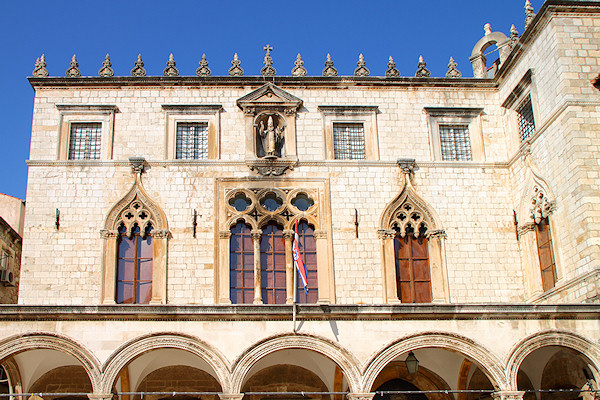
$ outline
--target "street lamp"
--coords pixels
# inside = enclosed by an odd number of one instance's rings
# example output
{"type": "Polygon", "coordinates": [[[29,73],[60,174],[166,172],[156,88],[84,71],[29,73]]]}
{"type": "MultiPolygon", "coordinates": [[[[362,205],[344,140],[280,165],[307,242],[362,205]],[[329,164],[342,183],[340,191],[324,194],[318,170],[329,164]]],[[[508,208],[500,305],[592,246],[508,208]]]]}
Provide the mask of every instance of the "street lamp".
{"type": "Polygon", "coordinates": [[[405,361],[406,367],[409,373],[409,374],[413,375],[417,373],[419,362],[419,361],[415,356],[413,352],[411,351],[407,357],[405,361]]]}

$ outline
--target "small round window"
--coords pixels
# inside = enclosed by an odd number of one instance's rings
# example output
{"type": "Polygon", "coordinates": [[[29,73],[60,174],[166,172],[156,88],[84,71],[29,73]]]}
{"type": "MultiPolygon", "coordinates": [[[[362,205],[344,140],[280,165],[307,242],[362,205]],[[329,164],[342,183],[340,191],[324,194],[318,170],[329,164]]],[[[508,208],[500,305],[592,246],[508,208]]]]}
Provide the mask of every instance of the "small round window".
{"type": "Polygon", "coordinates": [[[280,208],[282,206],[283,202],[275,193],[271,192],[267,194],[260,200],[260,204],[267,210],[271,212],[273,212],[280,208]]]}
{"type": "Polygon", "coordinates": [[[314,201],[304,193],[299,193],[292,201],[292,205],[301,211],[306,211],[314,205],[314,201]]]}
{"type": "Polygon", "coordinates": [[[251,204],[251,200],[243,193],[239,193],[229,200],[229,204],[235,209],[240,212],[244,211],[249,208],[251,204]]]}

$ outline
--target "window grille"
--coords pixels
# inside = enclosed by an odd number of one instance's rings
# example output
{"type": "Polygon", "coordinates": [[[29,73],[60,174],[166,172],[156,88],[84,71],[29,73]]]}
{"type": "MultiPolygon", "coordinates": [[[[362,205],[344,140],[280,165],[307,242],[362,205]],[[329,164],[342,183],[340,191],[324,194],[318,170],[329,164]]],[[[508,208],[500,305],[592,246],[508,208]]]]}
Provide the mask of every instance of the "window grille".
{"type": "Polygon", "coordinates": [[[191,123],[177,123],[176,142],[176,159],[208,159],[208,122],[193,122],[191,123]]]}
{"type": "Polygon", "coordinates": [[[71,128],[69,146],[69,159],[74,160],[100,159],[101,141],[101,135],[102,123],[72,123],[71,128]]]}
{"type": "Polygon", "coordinates": [[[6,251],[2,250],[0,254],[0,270],[4,270],[8,269],[9,254],[6,251]]]}
{"type": "Polygon", "coordinates": [[[362,123],[334,123],[333,126],[334,150],[334,159],[365,159],[365,149],[364,128],[362,123]]]}
{"type": "Polygon", "coordinates": [[[472,160],[472,155],[468,127],[468,125],[439,125],[440,140],[441,146],[442,160],[449,161],[459,161],[472,160]]]}
{"type": "Polygon", "coordinates": [[[529,95],[520,105],[517,110],[518,117],[519,131],[521,141],[525,141],[531,137],[535,131],[535,124],[532,106],[531,98],[529,95]]]}

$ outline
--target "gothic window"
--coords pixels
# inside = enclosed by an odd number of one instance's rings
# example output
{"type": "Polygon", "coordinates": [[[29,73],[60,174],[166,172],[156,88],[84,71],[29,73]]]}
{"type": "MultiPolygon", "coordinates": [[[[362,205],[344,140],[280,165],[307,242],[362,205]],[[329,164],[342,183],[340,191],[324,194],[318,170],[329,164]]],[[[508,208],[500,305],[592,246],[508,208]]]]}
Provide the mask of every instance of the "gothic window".
{"type": "Polygon", "coordinates": [[[2,249],[0,252],[0,269],[5,270],[7,270],[9,265],[9,253],[6,251],[2,249]]]}
{"type": "Polygon", "coordinates": [[[70,128],[69,151],[69,160],[91,160],[100,158],[102,124],[93,122],[94,123],[72,123],[70,128]]]}
{"type": "MultiPolygon", "coordinates": [[[[314,238],[314,227],[309,224],[305,221],[301,221],[298,226],[299,249],[305,266],[307,278],[308,294],[304,289],[303,284],[299,278],[298,280],[296,290],[298,303],[316,303],[318,299],[318,279],[316,242],[314,238]]],[[[301,197],[302,202],[307,201],[302,198],[301,197]]]]}
{"type": "Polygon", "coordinates": [[[437,216],[415,192],[406,173],[404,173],[405,185],[400,193],[386,208],[381,218],[379,236],[382,240],[384,275],[384,302],[391,303],[399,302],[408,303],[449,302],[449,294],[447,284],[447,275],[443,250],[445,234],[440,228],[437,216]]]}
{"type": "Polygon", "coordinates": [[[247,181],[238,182],[248,187],[236,189],[223,188],[222,209],[218,216],[227,218],[224,223],[220,222],[218,262],[216,285],[217,302],[222,303],[291,304],[296,293],[298,303],[332,302],[332,292],[330,280],[333,272],[329,258],[327,235],[318,227],[323,225],[320,209],[322,182],[316,184],[321,189],[289,189],[285,187],[273,187],[276,181],[271,181],[263,188],[252,188],[257,182],[247,181]],[[308,294],[300,283],[294,288],[294,275],[296,271],[293,261],[294,226],[298,220],[298,246],[307,271],[308,294]]]}
{"type": "Polygon", "coordinates": [[[334,158],[339,160],[352,159],[365,159],[365,148],[364,127],[362,123],[333,123],[334,158]]]}
{"type": "Polygon", "coordinates": [[[106,218],[105,228],[100,232],[104,240],[102,262],[103,272],[102,304],[129,303],[139,303],[162,304],[166,303],[166,277],[167,245],[169,234],[166,217],[162,211],[155,203],[151,201],[141,184],[140,172],[138,172],[133,186],[127,194],[113,206],[106,218]]]}
{"type": "Polygon", "coordinates": [[[548,218],[546,217],[535,224],[536,239],[542,279],[542,286],[544,291],[548,290],[554,287],[556,282],[556,277],[555,264],[552,246],[552,240],[550,231],[548,218]]]}
{"type": "Polygon", "coordinates": [[[176,159],[208,159],[208,122],[177,122],[176,143],[176,159]]]}
{"type": "Polygon", "coordinates": [[[151,223],[147,225],[143,232],[136,223],[129,235],[124,225],[119,229],[118,252],[116,288],[116,304],[146,304],[150,302],[152,295],[152,273],[153,253],[152,238],[149,234],[152,229],[151,223]]]}
{"type": "Polygon", "coordinates": [[[398,295],[402,303],[425,303],[432,302],[431,281],[428,252],[428,247],[427,238],[423,236],[426,232],[426,228],[422,225],[420,237],[414,237],[414,231],[411,226],[403,237],[397,228],[394,242],[397,288],[398,295]]]}
{"type": "Polygon", "coordinates": [[[231,302],[235,304],[252,304],[254,297],[254,247],[251,235],[251,227],[245,223],[240,221],[231,227],[230,248],[230,294],[231,302]]]}
{"type": "Polygon", "coordinates": [[[262,300],[264,304],[285,304],[287,299],[286,276],[286,253],[285,244],[283,236],[283,228],[275,222],[269,222],[267,225],[262,227],[262,236],[260,244],[261,276],[261,290],[262,300]]]}
{"type": "Polygon", "coordinates": [[[468,125],[439,125],[439,130],[442,156],[442,160],[447,161],[465,161],[472,160],[471,146],[470,142],[468,125]]]}
{"type": "Polygon", "coordinates": [[[516,110],[518,119],[519,133],[520,140],[524,141],[530,138],[534,134],[535,130],[535,124],[533,111],[531,99],[531,95],[527,95],[525,99],[519,105],[516,110]]]}

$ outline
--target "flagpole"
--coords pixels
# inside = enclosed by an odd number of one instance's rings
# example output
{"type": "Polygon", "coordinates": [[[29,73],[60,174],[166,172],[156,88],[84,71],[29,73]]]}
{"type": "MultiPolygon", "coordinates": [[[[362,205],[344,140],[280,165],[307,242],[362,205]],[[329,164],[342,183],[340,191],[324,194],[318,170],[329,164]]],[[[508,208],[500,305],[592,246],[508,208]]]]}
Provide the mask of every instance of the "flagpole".
{"type": "Polygon", "coordinates": [[[297,288],[297,276],[298,272],[296,267],[294,264],[293,285],[293,333],[296,333],[296,314],[297,288]]]}

